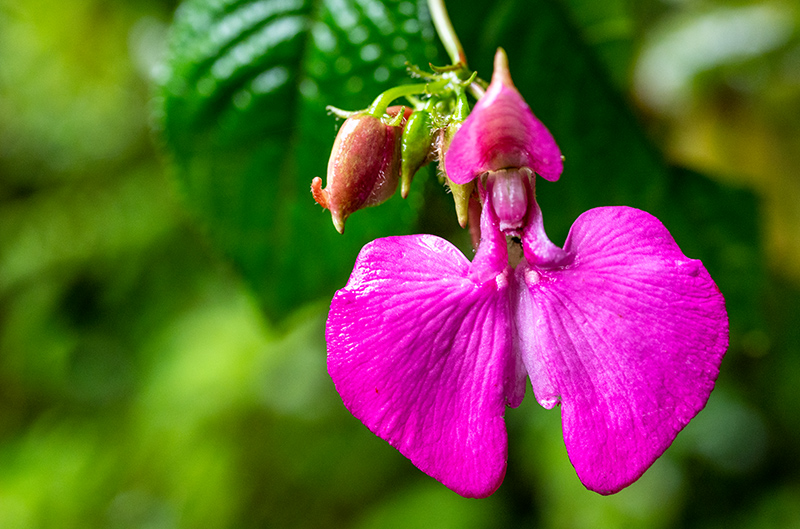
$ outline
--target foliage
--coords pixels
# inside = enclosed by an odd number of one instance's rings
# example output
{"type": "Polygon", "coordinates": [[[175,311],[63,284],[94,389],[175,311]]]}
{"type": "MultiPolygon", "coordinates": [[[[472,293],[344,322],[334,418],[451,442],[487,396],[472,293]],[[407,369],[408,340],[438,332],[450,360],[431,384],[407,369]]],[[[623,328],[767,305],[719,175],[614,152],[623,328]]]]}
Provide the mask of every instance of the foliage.
{"type": "Polygon", "coordinates": [[[271,315],[278,317],[302,303],[330,292],[332,285],[345,281],[353,254],[380,233],[408,231],[416,218],[417,210],[395,199],[379,212],[367,212],[365,222],[353,223],[344,238],[329,230],[329,218],[310,202],[310,178],[324,173],[327,155],[333,142],[336,121],[324,110],[328,103],[353,110],[369,106],[368,94],[376,94],[405,78],[405,62],[425,64],[437,54],[425,4],[402,3],[279,1],[244,2],[233,0],[224,2],[188,1],[176,13],[169,56],[170,74],[163,91],[164,130],[171,147],[182,192],[215,241],[235,260],[271,315]]]}

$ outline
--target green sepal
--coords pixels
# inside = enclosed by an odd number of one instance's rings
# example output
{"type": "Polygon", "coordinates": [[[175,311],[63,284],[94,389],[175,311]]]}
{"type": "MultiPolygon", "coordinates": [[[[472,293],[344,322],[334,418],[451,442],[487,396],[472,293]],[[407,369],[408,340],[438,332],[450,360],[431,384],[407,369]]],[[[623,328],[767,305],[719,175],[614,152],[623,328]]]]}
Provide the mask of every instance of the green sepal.
{"type": "Polygon", "coordinates": [[[456,211],[459,224],[462,228],[466,228],[468,223],[469,215],[469,201],[475,189],[475,179],[465,184],[456,184],[445,175],[445,181],[453,196],[456,211]]]}
{"type": "Polygon", "coordinates": [[[454,114],[456,120],[452,121],[445,127],[441,131],[441,138],[439,142],[440,153],[439,157],[440,161],[440,169],[445,183],[451,191],[453,198],[459,224],[463,228],[467,227],[469,215],[469,201],[475,189],[475,180],[462,184],[455,184],[447,175],[445,169],[445,159],[446,153],[452,140],[466,118],[466,114],[468,110],[466,103],[466,99],[461,93],[454,114]]]}

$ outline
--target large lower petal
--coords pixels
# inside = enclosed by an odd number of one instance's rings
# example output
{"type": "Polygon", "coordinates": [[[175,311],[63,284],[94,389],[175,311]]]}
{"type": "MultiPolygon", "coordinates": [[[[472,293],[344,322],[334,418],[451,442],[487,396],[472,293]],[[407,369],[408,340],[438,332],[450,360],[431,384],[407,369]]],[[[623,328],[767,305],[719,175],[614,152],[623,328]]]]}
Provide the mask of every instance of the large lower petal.
{"type": "Polygon", "coordinates": [[[497,489],[505,474],[507,452],[506,433],[503,416],[506,404],[518,405],[524,393],[524,380],[517,377],[517,364],[512,351],[508,272],[500,273],[482,282],[470,278],[470,262],[448,241],[429,235],[377,239],[362,249],[348,284],[334,296],[327,324],[328,370],[347,408],[373,432],[388,441],[419,468],[463,496],[486,497],[497,489]]]}
{"type": "Polygon", "coordinates": [[[523,263],[516,272],[526,286],[520,289],[516,301],[522,353],[538,402],[549,408],[560,402],[566,448],[581,481],[588,488],[604,494],[616,492],[636,480],[671,443],[679,431],[705,406],[718,374],[719,366],[728,344],[728,323],[723,297],[701,262],[686,258],[664,226],[650,214],[630,208],[612,207],[588,210],[574,223],[564,248],[568,264],[556,270],[537,270],[523,263]]]}

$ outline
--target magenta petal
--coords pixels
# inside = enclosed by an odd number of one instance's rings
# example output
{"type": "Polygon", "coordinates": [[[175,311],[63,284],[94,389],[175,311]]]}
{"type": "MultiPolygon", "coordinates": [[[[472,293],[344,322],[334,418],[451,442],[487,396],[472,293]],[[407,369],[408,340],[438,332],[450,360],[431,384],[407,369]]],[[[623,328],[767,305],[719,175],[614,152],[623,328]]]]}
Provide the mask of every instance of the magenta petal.
{"type": "Polygon", "coordinates": [[[348,284],[333,297],[327,325],[328,370],[347,408],[373,432],[390,443],[422,470],[465,497],[486,497],[496,490],[505,475],[507,452],[506,431],[503,417],[506,403],[518,405],[521,396],[516,375],[517,361],[513,354],[507,271],[480,283],[469,278],[471,264],[451,243],[430,234],[379,239],[363,247],[348,284]]]}
{"type": "Polygon", "coordinates": [[[616,492],[635,481],[671,443],[679,431],[705,406],[718,374],[719,366],[728,344],[728,323],[723,297],[700,261],[686,258],[664,226],[650,214],[630,208],[610,207],[588,210],[574,223],[564,249],[572,263],[558,270],[536,270],[524,264],[516,271],[528,286],[520,289],[516,308],[523,359],[529,371],[537,401],[549,408],[560,402],[566,448],[578,475],[587,488],[605,494],[616,492]]]}
{"type": "Polygon", "coordinates": [[[504,53],[499,51],[495,59],[495,68],[491,83],[484,96],[478,101],[473,110],[454,137],[445,155],[445,167],[448,177],[457,184],[465,184],[483,173],[508,168],[528,167],[546,179],[552,181],[558,180],[563,168],[561,153],[550,132],[534,115],[511,81],[504,53]]]}

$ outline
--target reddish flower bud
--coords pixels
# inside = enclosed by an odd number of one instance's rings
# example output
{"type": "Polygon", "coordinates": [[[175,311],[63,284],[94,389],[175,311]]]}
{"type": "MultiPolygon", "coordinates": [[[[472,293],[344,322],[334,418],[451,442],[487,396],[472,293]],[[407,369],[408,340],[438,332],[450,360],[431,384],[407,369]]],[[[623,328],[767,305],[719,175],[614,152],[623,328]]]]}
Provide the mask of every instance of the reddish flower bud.
{"type": "MultiPolygon", "coordinates": [[[[348,118],[341,127],[334,143],[328,165],[326,187],[322,190],[320,177],[316,177],[312,180],[311,189],[315,201],[331,212],[334,225],[339,232],[343,233],[345,220],[356,210],[377,205],[387,200],[396,190],[400,173],[400,140],[406,117],[411,113],[411,109],[406,109],[399,126],[388,125],[380,119],[368,114],[360,114],[348,118]]],[[[387,112],[390,116],[396,116],[402,107],[390,107],[387,112]]]]}

